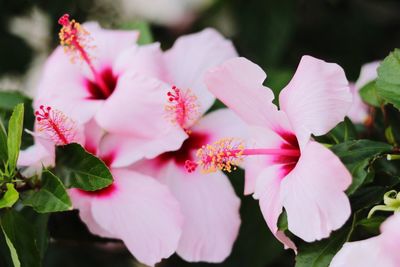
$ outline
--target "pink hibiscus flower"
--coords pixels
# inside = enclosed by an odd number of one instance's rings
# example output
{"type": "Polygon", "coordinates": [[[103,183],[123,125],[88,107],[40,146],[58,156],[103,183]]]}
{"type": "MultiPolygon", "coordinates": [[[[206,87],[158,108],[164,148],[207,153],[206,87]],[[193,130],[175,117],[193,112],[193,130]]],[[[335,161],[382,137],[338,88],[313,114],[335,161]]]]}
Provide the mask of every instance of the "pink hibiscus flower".
{"type": "Polygon", "coordinates": [[[139,33],[135,31],[107,30],[102,29],[95,23],[86,23],[82,25],[70,19],[67,14],[60,18],[59,22],[62,26],[60,33],[61,46],[56,49],[46,62],[34,104],[36,108],[45,104],[56,108],[81,125],[93,119],[108,131],[117,131],[123,135],[130,134],[134,131],[135,137],[139,144],[135,150],[137,158],[141,158],[147,151],[148,145],[154,149],[150,152],[159,153],[169,149],[176,149],[182,142],[183,133],[178,129],[170,126],[170,122],[163,120],[154,121],[147,119],[152,115],[156,116],[163,112],[164,97],[169,87],[155,77],[162,77],[164,71],[161,60],[162,54],[158,43],[142,46],[135,45],[139,33]],[[125,101],[116,100],[122,95],[125,101]],[[124,125],[124,129],[116,128],[120,125],[124,125]],[[115,106],[121,114],[115,113],[115,106]],[[128,112],[130,117],[122,117],[128,112]],[[131,123],[127,122],[127,118],[131,119],[131,123]]]}
{"type": "Polygon", "coordinates": [[[153,160],[145,160],[133,165],[133,168],[157,178],[161,182],[168,186],[180,204],[184,218],[183,232],[177,250],[178,255],[187,261],[222,262],[230,254],[238,233],[241,222],[239,212],[240,200],[236,195],[233,188],[225,174],[221,170],[207,176],[196,173],[187,174],[186,168],[191,166],[185,166],[186,159],[194,159],[197,150],[209,142],[215,141],[228,134],[240,137],[244,136],[244,128],[239,119],[229,109],[220,109],[203,116],[204,112],[198,112],[198,103],[202,100],[175,87],[168,95],[170,102],[167,109],[173,122],[181,126],[188,133],[188,137],[177,151],[165,152],[153,160]]]}
{"type": "Polygon", "coordinates": [[[374,267],[378,266],[383,267],[395,267],[400,266],[400,257],[398,251],[400,244],[400,214],[395,214],[388,218],[381,226],[381,234],[378,236],[370,238],[365,240],[347,243],[340,250],[335,256],[331,262],[330,267],[345,267],[349,266],[354,267],[374,267]]]}
{"type": "Polygon", "coordinates": [[[182,217],[178,203],[167,187],[157,182],[154,178],[126,168],[113,168],[113,156],[114,152],[112,148],[103,153],[99,146],[105,132],[99,128],[94,120],[89,121],[83,130],[78,129],[76,124],[61,112],[42,105],[36,113],[37,125],[35,135],[37,141],[35,145],[22,152],[19,157],[19,165],[22,167],[26,166],[37,171],[40,164],[53,165],[55,160],[55,145],[64,145],[74,142],[79,142],[89,151],[103,160],[109,167],[114,179],[113,185],[101,190],[88,192],[78,189],[69,189],[69,194],[75,209],[79,209],[79,214],[82,220],[93,234],[108,238],[121,239],[133,255],[140,261],[151,266],[174,253],[177,248],[182,229],[182,217]]]}
{"type": "Polygon", "coordinates": [[[380,63],[381,62],[372,62],[362,66],[361,69],[360,75],[358,79],[354,84],[350,84],[350,88],[353,95],[353,102],[351,107],[347,115],[354,123],[365,123],[368,118],[368,107],[362,100],[359,93],[360,89],[377,78],[377,69],[380,63]]]}
{"type": "Polygon", "coordinates": [[[163,53],[157,46],[157,50],[153,50],[152,64],[161,68],[160,75],[147,75],[146,77],[135,75],[132,79],[126,80],[128,90],[118,90],[107,100],[97,119],[98,124],[110,133],[105,138],[104,143],[116,146],[115,166],[123,166],[144,158],[153,159],[165,151],[174,151],[180,149],[184,140],[188,139],[187,131],[190,125],[214,104],[215,97],[208,92],[204,83],[204,74],[208,68],[216,66],[224,61],[237,55],[232,43],[224,38],[213,29],[207,29],[200,32],[181,37],[176,41],[172,48],[163,53]],[[174,91],[168,92],[174,84],[181,89],[179,98],[181,102],[193,103],[192,98],[197,98],[196,106],[184,106],[189,109],[184,111],[185,116],[175,117],[174,106],[172,102],[166,106],[166,97],[167,93],[174,103],[174,97],[178,97],[174,91]],[[142,94],[133,99],[139,99],[138,103],[132,103],[132,88],[140,88],[139,93],[142,94]],[[127,117],[131,123],[126,122],[127,117]]]}
{"type": "Polygon", "coordinates": [[[245,148],[243,142],[231,138],[223,139],[211,145],[205,146],[198,151],[198,161],[189,163],[194,167],[200,166],[207,171],[218,169],[229,170],[245,158],[245,194],[254,193],[254,197],[259,199],[262,212],[269,227],[276,237],[288,247],[295,248],[294,244],[277,228],[277,221],[284,207],[287,213],[288,227],[291,232],[308,242],[328,237],[330,232],[341,227],[350,216],[350,203],[344,191],[351,183],[351,176],[347,169],[333,153],[322,145],[312,140],[311,134],[323,135],[344,118],[351,103],[351,95],[344,72],[338,65],[323,61],[304,55],[293,78],[280,94],[280,111],[272,102],[274,96],[271,90],[261,85],[266,77],[262,69],[244,58],[235,58],[206,73],[206,83],[210,91],[236,113],[249,125],[253,140],[249,143],[255,148],[245,148]]]}

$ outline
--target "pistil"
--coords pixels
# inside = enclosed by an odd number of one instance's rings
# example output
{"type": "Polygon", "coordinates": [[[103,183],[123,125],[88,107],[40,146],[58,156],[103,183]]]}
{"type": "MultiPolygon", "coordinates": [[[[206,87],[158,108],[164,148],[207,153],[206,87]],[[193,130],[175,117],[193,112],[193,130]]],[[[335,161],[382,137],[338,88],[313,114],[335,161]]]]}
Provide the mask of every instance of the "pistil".
{"type": "Polygon", "coordinates": [[[86,50],[89,46],[90,37],[89,36],[89,32],[84,29],[80,24],[74,20],[69,20],[69,14],[65,14],[57,21],[62,27],[59,34],[60,40],[60,44],[64,47],[66,52],[72,53],[72,60],[74,60],[77,54],[88,66],[93,75],[96,83],[104,95],[109,95],[112,93],[104,81],[99,73],[95,68],[92,62],[91,58],[89,54],[86,50]]]}

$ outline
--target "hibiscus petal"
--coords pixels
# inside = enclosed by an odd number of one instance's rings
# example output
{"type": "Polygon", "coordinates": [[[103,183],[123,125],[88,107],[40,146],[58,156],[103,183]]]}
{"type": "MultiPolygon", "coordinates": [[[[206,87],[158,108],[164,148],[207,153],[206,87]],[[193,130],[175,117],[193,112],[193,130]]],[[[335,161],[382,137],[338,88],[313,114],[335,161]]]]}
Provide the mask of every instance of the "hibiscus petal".
{"type": "Polygon", "coordinates": [[[111,133],[106,139],[105,149],[110,146],[115,146],[118,151],[117,156],[125,162],[117,165],[122,166],[128,162],[128,164],[143,157],[154,157],[163,152],[172,149],[177,149],[182,143],[187,136],[183,130],[175,125],[166,117],[165,110],[165,104],[167,101],[166,93],[168,88],[165,84],[155,79],[142,76],[136,73],[131,73],[121,76],[115,92],[109,98],[105,103],[103,107],[96,115],[96,120],[101,127],[111,133]]]}
{"type": "Polygon", "coordinates": [[[280,187],[282,176],[282,171],[279,166],[274,166],[265,168],[259,175],[256,186],[256,191],[254,197],[259,200],[260,208],[262,212],[264,218],[267,224],[271,231],[280,242],[284,244],[285,248],[290,248],[296,251],[297,249],[295,245],[283,232],[279,230],[277,224],[279,217],[282,212],[282,205],[280,197],[280,187]]]}
{"type": "Polygon", "coordinates": [[[377,70],[380,64],[379,60],[374,62],[368,63],[363,65],[361,68],[360,74],[358,79],[355,84],[356,88],[360,89],[367,84],[377,78],[377,70]]]}
{"type": "Polygon", "coordinates": [[[206,175],[197,172],[189,174],[183,169],[171,163],[160,175],[161,181],[168,185],[173,194],[179,202],[185,219],[182,233],[177,252],[183,259],[193,262],[203,261],[216,263],[221,262],[230,255],[234,243],[237,237],[241,220],[239,214],[240,200],[236,195],[233,188],[228,179],[222,172],[218,172],[206,175]]]}
{"type": "Polygon", "coordinates": [[[184,36],[179,38],[171,49],[165,52],[164,63],[169,74],[169,78],[168,82],[184,90],[190,88],[198,98],[202,114],[212,105],[215,99],[206,89],[204,82],[204,75],[206,70],[223,62],[224,61],[237,55],[232,43],[221,35],[216,31],[212,29],[206,29],[201,32],[184,36]]]}
{"type": "Polygon", "coordinates": [[[268,88],[264,87],[262,84],[266,77],[265,73],[259,66],[244,58],[234,58],[207,72],[205,76],[205,82],[210,92],[212,93],[226,105],[235,112],[248,124],[266,127],[273,129],[277,127],[279,120],[283,125],[286,120],[283,113],[278,111],[276,106],[272,102],[274,98],[273,92],[268,88]]]}
{"type": "MultiPolygon", "coordinates": [[[[269,156],[263,155],[259,156],[253,155],[253,156],[245,158],[244,164],[245,170],[245,179],[244,194],[250,194],[254,192],[257,180],[262,171],[273,163],[274,156],[269,156]]],[[[279,149],[283,143],[282,138],[275,132],[264,127],[258,127],[254,126],[249,129],[251,138],[248,142],[248,147],[263,148],[274,148],[279,149]]]]}
{"type": "Polygon", "coordinates": [[[98,23],[94,22],[89,22],[82,25],[89,33],[91,41],[90,40],[89,45],[87,48],[87,52],[91,55],[93,62],[96,66],[112,65],[122,51],[131,47],[136,46],[136,42],[139,36],[139,31],[119,30],[114,30],[104,29],[100,27],[98,23]]]}
{"type": "Polygon", "coordinates": [[[343,120],[351,105],[352,97],[344,71],[339,65],[332,63],[327,63],[321,60],[308,56],[303,56],[300,62],[297,70],[294,76],[287,86],[281,92],[279,99],[281,109],[285,112],[292,126],[295,131],[301,147],[309,140],[310,134],[321,135],[326,133],[343,120]]]}
{"type": "Polygon", "coordinates": [[[361,241],[346,243],[341,249],[334,257],[331,262],[329,266],[332,267],[374,267],[378,266],[393,267],[399,266],[397,263],[397,265],[390,259],[390,255],[383,250],[382,241],[382,237],[376,237],[361,241]]]}
{"type": "Polygon", "coordinates": [[[318,143],[310,141],[305,147],[296,166],[283,180],[281,186],[281,195],[283,205],[287,212],[289,230],[304,240],[310,242],[324,238],[329,236],[330,232],[340,228],[346,221],[351,213],[349,201],[344,191],[351,183],[352,178],[349,172],[337,156],[333,154],[330,150],[318,143]]]}
{"type": "Polygon", "coordinates": [[[79,210],[79,216],[83,222],[84,222],[91,233],[105,238],[118,238],[101,227],[96,221],[93,217],[91,209],[92,198],[81,191],[77,189],[69,189],[68,191],[72,204],[74,208],[79,210]]]}
{"type": "Polygon", "coordinates": [[[159,63],[163,60],[162,50],[159,43],[154,43],[149,45],[139,46],[134,46],[121,52],[118,57],[113,66],[113,71],[117,74],[123,73],[125,70],[134,71],[146,76],[153,77],[160,79],[162,79],[166,76],[164,65],[159,63]]]}
{"type": "Polygon", "coordinates": [[[114,134],[107,134],[102,140],[100,147],[101,155],[112,155],[111,167],[125,167],[143,158],[152,159],[165,152],[178,150],[181,146],[183,141],[187,138],[187,134],[179,129],[176,131],[171,131],[168,133],[158,136],[147,138],[137,136],[114,134]]]}
{"type": "Polygon", "coordinates": [[[235,113],[228,109],[224,108],[209,113],[201,118],[191,129],[194,132],[207,132],[209,136],[210,142],[214,142],[222,138],[233,138],[242,139],[246,138],[248,134],[247,132],[246,125],[235,113]]]}
{"type": "Polygon", "coordinates": [[[181,233],[182,219],[178,203],[171,194],[167,188],[150,177],[131,171],[121,169],[112,171],[115,181],[116,190],[109,196],[100,197],[92,199],[91,208],[93,217],[100,226],[117,237],[123,240],[128,249],[139,261],[151,266],[173,254],[177,247],[181,233]]]}

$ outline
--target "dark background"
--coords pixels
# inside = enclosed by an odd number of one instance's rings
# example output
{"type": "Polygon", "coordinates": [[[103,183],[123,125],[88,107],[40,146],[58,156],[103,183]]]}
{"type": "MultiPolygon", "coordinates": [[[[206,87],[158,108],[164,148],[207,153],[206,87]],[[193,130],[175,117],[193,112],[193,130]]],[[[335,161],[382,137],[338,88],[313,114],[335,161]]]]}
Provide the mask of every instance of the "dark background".
{"type": "MultiPolygon", "coordinates": [[[[400,1],[388,0],[307,0],[302,1],[232,0],[218,0],[201,12],[191,25],[183,27],[168,27],[160,25],[151,25],[154,35],[154,39],[161,42],[165,48],[169,47],[177,37],[183,34],[200,30],[206,27],[219,27],[219,18],[226,16],[231,29],[228,35],[233,41],[241,56],[247,57],[264,68],[268,75],[267,85],[279,90],[289,80],[297,65],[301,56],[307,54],[340,64],[345,70],[349,80],[356,80],[361,66],[365,63],[383,58],[393,49],[400,46],[400,1]]],[[[21,77],[29,68],[35,52],[32,47],[21,38],[10,33],[8,23],[13,17],[27,14],[35,6],[47,14],[52,21],[51,46],[57,46],[58,18],[66,12],[83,23],[87,19],[98,19],[104,26],[116,27],[120,22],[107,16],[107,8],[97,14],[90,9],[95,4],[93,0],[76,1],[68,0],[31,1],[25,0],[0,0],[0,78],[10,75],[21,77]]],[[[65,213],[51,216],[49,225],[52,238],[45,259],[45,266],[101,266],[135,266],[131,257],[117,241],[108,246],[101,240],[89,235],[84,225],[80,223],[75,213],[65,213]]],[[[234,267],[294,266],[294,253],[283,250],[282,246],[271,236],[258,208],[258,204],[250,197],[242,197],[242,227],[231,257],[224,263],[217,266],[234,267]]],[[[204,264],[187,264],[175,256],[161,263],[160,266],[215,266],[204,264]]],[[[231,178],[238,195],[242,195],[243,183],[240,172],[231,178]]]]}

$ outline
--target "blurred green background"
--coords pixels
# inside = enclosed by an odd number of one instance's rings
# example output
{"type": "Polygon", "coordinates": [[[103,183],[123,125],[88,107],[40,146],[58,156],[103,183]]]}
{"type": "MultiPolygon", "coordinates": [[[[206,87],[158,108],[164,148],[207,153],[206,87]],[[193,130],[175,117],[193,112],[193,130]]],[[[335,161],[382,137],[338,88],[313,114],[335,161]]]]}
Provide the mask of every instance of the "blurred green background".
{"type": "MultiPolygon", "coordinates": [[[[142,21],[148,21],[154,34],[154,39],[161,42],[164,48],[168,48],[178,36],[208,27],[215,27],[233,41],[241,56],[247,57],[264,68],[268,75],[266,84],[277,90],[283,87],[292,75],[302,55],[307,54],[340,64],[345,70],[349,80],[356,80],[362,64],[384,58],[394,47],[400,47],[400,1],[390,0],[312,0],[305,1],[227,0],[158,0],[156,5],[152,0],[85,0],[81,1],[63,0],[46,0],[40,1],[18,0],[0,0],[0,90],[21,89],[32,95],[35,90],[35,82],[40,74],[41,67],[46,57],[57,44],[59,27],[57,21],[62,14],[69,13],[79,21],[97,20],[105,27],[118,27],[127,23],[142,21]]],[[[76,212],[52,215],[49,223],[50,237],[49,249],[45,259],[45,266],[73,267],[92,266],[106,267],[139,266],[119,242],[104,243],[101,239],[91,236],[80,222],[76,212]]],[[[270,234],[258,208],[258,204],[250,197],[242,197],[242,225],[240,233],[231,256],[220,266],[229,267],[274,267],[294,265],[294,254],[285,250],[270,234]]],[[[166,267],[195,266],[215,266],[211,264],[191,264],[183,262],[177,255],[159,264],[166,267]]],[[[238,195],[242,195],[243,189],[242,173],[236,173],[231,178],[238,195]]]]}

